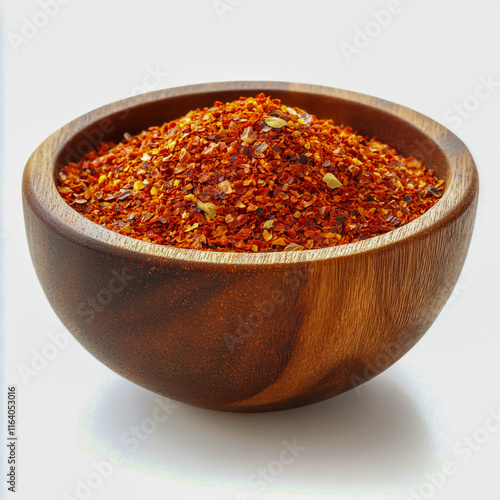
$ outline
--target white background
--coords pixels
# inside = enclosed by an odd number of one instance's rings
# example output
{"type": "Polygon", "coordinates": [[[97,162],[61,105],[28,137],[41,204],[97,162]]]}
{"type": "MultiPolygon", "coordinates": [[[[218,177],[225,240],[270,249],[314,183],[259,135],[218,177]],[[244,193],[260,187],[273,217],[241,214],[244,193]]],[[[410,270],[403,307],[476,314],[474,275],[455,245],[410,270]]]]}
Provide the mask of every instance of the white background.
{"type": "MultiPolygon", "coordinates": [[[[33,35],[19,42],[25,23],[45,20],[37,0],[5,0],[3,4],[4,96],[3,199],[5,226],[5,386],[16,384],[19,395],[19,468],[17,500],[84,498],[85,490],[77,491],[78,480],[92,482],[91,500],[116,498],[297,499],[349,498],[380,499],[436,498],[441,499],[500,498],[500,426],[484,431],[490,412],[500,413],[500,339],[497,315],[499,300],[498,223],[500,179],[500,85],[496,82],[480,102],[472,97],[483,79],[499,82],[500,0],[459,1],[401,0],[399,11],[379,33],[372,21],[367,30],[376,35],[348,61],[341,48],[374,19],[372,12],[388,8],[389,1],[297,1],[231,0],[222,1],[231,8],[218,15],[213,0],[180,1],[152,0],[67,0],[33,35]],[[151,424],[157,396],[115,375],[69,337],[46,301],[31,265],[24,233],[20,192],[22,171],[31,152],[49,135],[69,121],[97,107],[141,91],[201,82],[242,79],[294,81],[327,85],[376,95],[413,108],[450,127],[469,147],[479,167],[481,196],[473,242],[459,284],[437,321],[415,348],[386,372],[359,390],[307,408],[269,414],[245,415],[219,413],[181,405],[136,447],[121,438],[134,426],[151,424]],[[281,471],[276,463],[285,442],[294,442],[306,449],[281,471]],[[50,336],[62,332],[66,345],[46,365],[33,359],[37,352],[52,353],[50,336]],[[106,479],[96,475],[93,463],[107,462],[114,451],[123,456],[106,479]],[[252,475],[268,469],[279,472],[258,494],[251,483],[252,475]],[[458,121],[454,106],[466,104],[469,116],[458,121]],[[22,377],[19,370],[36,363],[36,375],[22,377]],[[453,473],[445,477],[439,472],[448,461],[453,473]],[[157,80],[146,77],[154,69],[157,80]]],[[[4,467],[4,440],[1,455],[4,467]]]]}

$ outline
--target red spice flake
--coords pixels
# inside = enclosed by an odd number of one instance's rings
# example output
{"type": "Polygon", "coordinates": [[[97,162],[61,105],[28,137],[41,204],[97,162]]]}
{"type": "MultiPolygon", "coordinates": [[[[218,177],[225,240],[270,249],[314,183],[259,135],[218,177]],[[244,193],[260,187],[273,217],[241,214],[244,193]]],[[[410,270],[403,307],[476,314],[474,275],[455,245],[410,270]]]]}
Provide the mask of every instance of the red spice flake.
{"type": "Polygon", "coordinates": [[[264,142],[262,142],[257,144],[256,143],[254,153],[255,155],[259,155],[263,153],[267,150],[268,146],[268,144],[264,142]]]}
{"type": "Polygon", "coordinates": [[[226,180],[221,182],[218,185],[219,190],[226,194],[230,194],[232,193],[232,189],[231,185],[229,181],[226,180]]]}
{"type": "Polygon", "coordinates": [[[136,136],[126,133],[121,144],[103,143],[76,164],[71,162],[58,173],[58,190],[66,202],[90,220],[109,229],[144,241],[184,248],[235,252],[300,251],[355,242],[388,232],[416,219],[436,203],[443,194],[444,183],[415,158],[404,158],[395,149],[376,140],[358,135],[349,127],[336,126],[332,120],[321,120],[300,109],[282,105],[279,100],[261,94],[228,103],[216,102],[211,108],[197,109],[178,119],[160,126],[154,126],[136,136]]]}
{"type": "Polygon", "coordinates": [[[296,251],[304,249],[302,248],[304,247],[293,242],[289,244],[284,248],[284,251],[296,251]]]}

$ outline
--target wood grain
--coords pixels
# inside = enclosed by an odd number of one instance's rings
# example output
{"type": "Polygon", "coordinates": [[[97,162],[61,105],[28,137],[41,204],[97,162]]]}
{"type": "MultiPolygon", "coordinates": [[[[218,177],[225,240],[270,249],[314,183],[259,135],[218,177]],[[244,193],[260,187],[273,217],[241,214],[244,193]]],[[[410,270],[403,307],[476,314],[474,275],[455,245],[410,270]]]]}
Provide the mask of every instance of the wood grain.
{"type": "Polygon", "coordinates": [[[159,91],[119,101],[86,114],[54,133],[34,152],[24,171],[23,196],[27,236],[34,266],[49,301],[64,324],[93,355],[121,375],[149,389],[187,403],[220,410],[239,411],[266,411],[290,408],[318,401],[348,390],[380,373],[407,352],[433,323],[453,289],[465,259],[473,229],[478,193],[478,179],[474,161],[464,144],[447,129],[415,111],[381,99],[327,87],[282,82],[232,82],[189,86],[159,91]],[[415,156],[446,179],[446,191],[438,203],[419,219],[384,235],[348,245],[300,252],[249,254],[178,249],[143,242],[107,230],[85,219],[62,200],[55,186],[55,172],[69,161],[76,161],[101,140],[120,140],[124,132],[133,133],[178,117],[192,109],[255,94],[262,91],[323,118],[329,118],[395,146],[402,154],[415,156]]]}

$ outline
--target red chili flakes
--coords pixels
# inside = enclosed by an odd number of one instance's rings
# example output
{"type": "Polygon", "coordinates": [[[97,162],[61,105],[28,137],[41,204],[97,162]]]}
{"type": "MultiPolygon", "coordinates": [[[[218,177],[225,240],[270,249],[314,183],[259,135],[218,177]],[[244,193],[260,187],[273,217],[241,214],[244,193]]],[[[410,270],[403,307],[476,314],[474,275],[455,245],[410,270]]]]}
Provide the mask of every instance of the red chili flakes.
{"type": "Polygon", "coordinates": [[[229,103],[215,102],[211,108],[197,109],[178,119],[149,129],[133,137],[127,133],[119,144],[103,143],[79,162],[67,164],[58,174],[58,190],[66,202],[90,220],[113,231],[144,241],[183,248],[236,252],[297,251],[351,243],[385,233],[414,220],[435,204],[443,192],[444,181],[439,179],[416,159],[403,157],[395,149],[376,140],[358,135],[349,127],[336,126],[332,120],[322,120],[299,109],[283,105],[279,100],[260,94],[253,98],[243,98],[229,103]]]}

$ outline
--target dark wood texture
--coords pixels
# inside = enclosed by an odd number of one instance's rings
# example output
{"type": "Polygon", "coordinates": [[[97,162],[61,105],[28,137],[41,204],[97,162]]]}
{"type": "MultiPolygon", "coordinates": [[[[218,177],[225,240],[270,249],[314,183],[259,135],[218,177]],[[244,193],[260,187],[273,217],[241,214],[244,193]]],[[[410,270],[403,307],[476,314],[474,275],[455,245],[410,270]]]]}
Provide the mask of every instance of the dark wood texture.
{"type": "Polygon", "coordinates": [[[23,179],[23,197],[27,235],[34,266],[47,297],[61,320],[84,347],[113,370],[134,382],[159,393],[190,404],[228,411],[262,411],[284,409],[315,402],[339,394],[380,373],[407,352],[432,324],[451,293],[461,271],[473,229],[478,191],[477,171],[468,150],[458,138],[436,122],[410,109],[372,97],[320,86],[274,82],[230,82],[183,87],[159,91],[113,103],[74,120],[46,140],[29,159],[23,179]],[[298,252],[265,254],[218,253],[162,247],[119,235],[90,222],[67,205],[56,190],[54,173],[68,161],[74,161],[102,140],[120,140],[124,132],[133,133],[178,117],[193,108],[252,95],[262,91],[324,118],[331,118],[364,134],[374,135],[408,155],[414,155],[447,180],[446,193],[432,209],[415,221],[383,236],[339,247],[298,252]]]}

